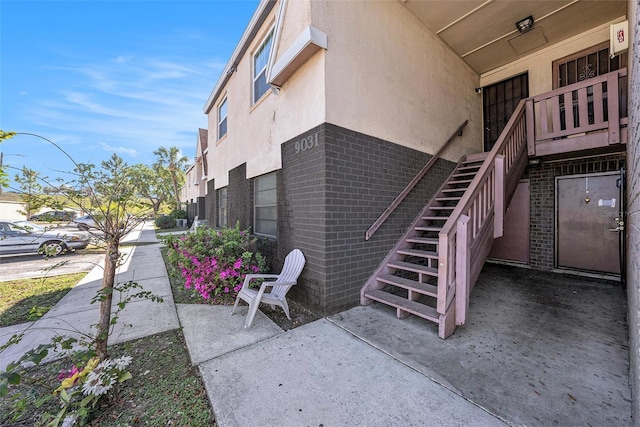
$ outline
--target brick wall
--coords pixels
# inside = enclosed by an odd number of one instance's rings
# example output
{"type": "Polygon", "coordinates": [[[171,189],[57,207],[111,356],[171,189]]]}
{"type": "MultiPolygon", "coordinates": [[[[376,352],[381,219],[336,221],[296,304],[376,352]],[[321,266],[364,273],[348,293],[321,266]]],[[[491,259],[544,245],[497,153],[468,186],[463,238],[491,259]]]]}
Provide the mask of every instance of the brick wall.
{"type": "Polygon", "coordinates": [[[293,248],[300,248],[305,255],[306,263],[300,282],[301,286],[294,287],[290,292],[293,298],[318,313],[323,314],[326,301],[325,294],[326,272],[326,253],[327,237],[325,195],[327,188],[326,180],[325,135],[324,125],[321,125],[283,144],[281,148],[283,166],[278,181],[278,255],[281,259],[293,248]]]}
{"type": "MultiPolygon", "coordinates": [[[[268,258],[270,271],[279,271],[287,254],[294,248],[302,249],[307,261],[298,285],[290,291],[289,296],[319,314],[327,315],[358,305],[360,288],[455,166],[452,162],[440,160],[408,197],[369,241],[364,238],[366,230],[388,206],[429,159],[429,155],[376,138],[325,123],[281,144],[282,169],[277,171],[278,223],[277,239],[260,238],[259,248],[268,258]]],[[[242,228],[252,227],[253,209],[253,179],[246,179],[245,164],[229,171],[228,204],[229,225],[234,225],[238,219],[242,228]]]]}
{"type": "Polygon", "coordinates": [[[619,153],[595,157],[580,159],[570,159],[562,161],[545,163],[528,167],[525,173],[530,179],[530,265],[535,268],[547,270],[555,268],[555,177],[562,176],[617,171],[625,166],[625,153],[619,153]]]}
{"type": "Polygon", "coordinates": [[[207,224],[212,227],[216,225],[217,207],[217,200],[216,198],[217,194],[215,190],[215,180],[212,179],[207,182],[207,194],[205,197],[205,219],[207,220],[207,224]]]}
{"type": "Polygon", "coordinates": [[[229,181],[227,193],[228,222],[228,226],[233,227],[238,221],[242,230],[252,226],[253,209],[252,208],[253,201],[252,194],[252,181],[246,179],[246,164],[243,164],[229,171],[229,181]]]}
{"type": "Polygon", "coordinates": [[[640,4],[637,0],[628,2],[628,11],[629,27],[632,33],[631,38],[629,64],[629,106],[628,179],[627,192],[628,204],[625,219],[625,227],[627,235],[627,284],[629,309],[628,316],[631,390],[633,398],[632,407],[632,415],[637,425],[640,418],[640,4]]]}
{"type": "Polygon", "coordinates": [[[196,214],[199,218],[200,219],[206,219],[206,201],[205,197],[198,197],[197,200],[196,205],[197,203],[196,210],[196,214]]]}
{"type": "Polygon", "coordinates": [[[292,295],[319,313],[326,315],[357,305],[361,287],[414,218],[453,168],[454,163],[440,160],[416,188],[369,241],[364,240],[365,231],[388,206],[429,159],[429,155],[376,138],[328,124],[324,124],[282,145],[283,176],[279,201],[278,245],[280,254],[298,246],[305,254],[307,261],[300,286],[292,295]]]}

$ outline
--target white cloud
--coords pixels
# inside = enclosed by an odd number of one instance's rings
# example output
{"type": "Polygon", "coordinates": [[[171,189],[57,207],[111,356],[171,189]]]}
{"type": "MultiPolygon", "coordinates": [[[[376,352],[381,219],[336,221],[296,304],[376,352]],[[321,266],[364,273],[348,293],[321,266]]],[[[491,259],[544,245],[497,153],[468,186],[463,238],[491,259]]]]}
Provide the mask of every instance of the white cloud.
{"type": "Polygon", "coordinates": [[[135,149],[128,148],[120,146],[121,147],[115,147],[110,145],[103,142],[101,142],[100,145],[104,151],[106,151],[110,153],[113,153],[126,154],[132,157],[136,157],[137,153],[135,149]]]}
{"type": "Polygon", "coordinates": [[[33,106],[38,121],[41,125],[76,136],[68,143],[90,145],[96,141],[103,141],[100,145],[105,151],[115,151],[132,156],[148,154],[160,146],[173,146],[182,147],[188,152],[192,151],[198,127],[207,127],[206,118],[201,109],[216,79],[206,72],[207,66],[190,62],[186,65],[178,60],[165,58],[122,55],[102,63],[78,64],[57,69],[68,75],[73,83],[58,89],[63,97],[46,99],[33,106]]]}

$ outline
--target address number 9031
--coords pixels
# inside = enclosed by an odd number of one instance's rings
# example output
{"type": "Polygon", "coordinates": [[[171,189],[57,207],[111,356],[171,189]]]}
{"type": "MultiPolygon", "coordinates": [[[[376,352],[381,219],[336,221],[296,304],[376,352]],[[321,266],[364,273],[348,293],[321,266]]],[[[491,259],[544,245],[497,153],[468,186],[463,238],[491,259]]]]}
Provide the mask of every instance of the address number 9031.
{"type": "Polygon", "coordinates": [[[295,141],[294,145],[295,149],[295,153],[297,154],[318,146],[318,132],[315,133],[298,141],[295,141]]]}

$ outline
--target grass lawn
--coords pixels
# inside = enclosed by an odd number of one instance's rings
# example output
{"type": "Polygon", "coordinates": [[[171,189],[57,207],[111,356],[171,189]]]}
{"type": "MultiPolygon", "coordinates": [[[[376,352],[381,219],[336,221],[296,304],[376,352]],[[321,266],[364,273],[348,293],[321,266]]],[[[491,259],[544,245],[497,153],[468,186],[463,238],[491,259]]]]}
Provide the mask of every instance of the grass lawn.
{"type": "MultiPolygon", "coordinates": [[[[115,358],[125,354],[134,358],[127,369],[133,377],[119,386],[118,393],[111,393],[101,400],[93,411],[89,426],[104,427],[143,425],[148,426],[216,426],[203,383],[195,367],[191,366],[181,330],[174,330],[152,336],[110,347],[110,357],[115,358]]],[[[43,425],[41,417],[44,413],[55,414],[59,408],[59,402],[50,392],[59,385],[57,377],[61,370],[70,368],[70,361],[60,360],[29,370],[29,377],[37,380],[32,382],[23,380],[20,389],[23,397],[33,396],[26,403],[26,411],[16,418],[11,398],[0,399],[0,426],[34,426],[43,425]],[[38,408],[34,407],[39,397],[50,398],[38,408]]]]}
{"type": "Polygon", "coordinates": [[[86,272],[71,274],[30,279],[20,279],[12,281],[0,282],[0,327],[3,327],[35,320],[43,315],[86,275],[86,272]]]}

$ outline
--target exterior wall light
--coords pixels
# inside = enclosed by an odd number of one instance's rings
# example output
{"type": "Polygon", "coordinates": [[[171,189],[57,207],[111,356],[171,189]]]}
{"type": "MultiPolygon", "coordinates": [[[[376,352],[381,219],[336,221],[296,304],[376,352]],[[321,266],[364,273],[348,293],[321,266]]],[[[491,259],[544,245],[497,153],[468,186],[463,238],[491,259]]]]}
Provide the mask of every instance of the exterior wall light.
{"type": "Polygon", "coordinates": [[[525,33],[532,29],[534,22],[533,16],[529,16],[515,23],[516,27],[520,33],[525,33]]]}

